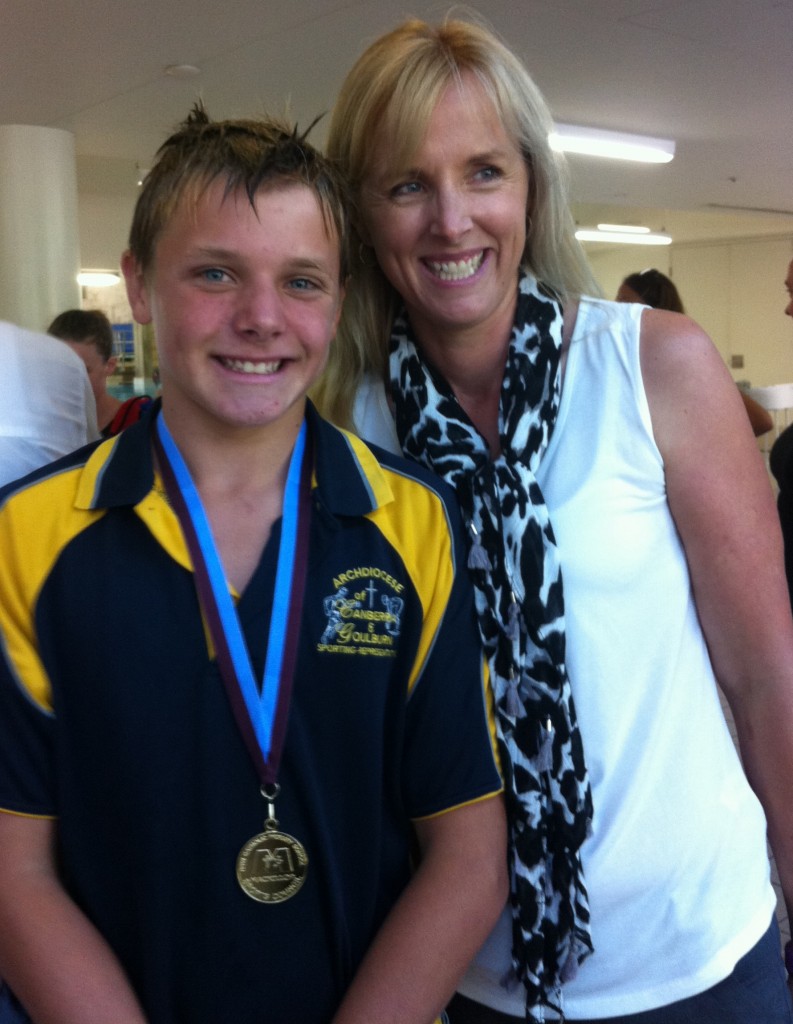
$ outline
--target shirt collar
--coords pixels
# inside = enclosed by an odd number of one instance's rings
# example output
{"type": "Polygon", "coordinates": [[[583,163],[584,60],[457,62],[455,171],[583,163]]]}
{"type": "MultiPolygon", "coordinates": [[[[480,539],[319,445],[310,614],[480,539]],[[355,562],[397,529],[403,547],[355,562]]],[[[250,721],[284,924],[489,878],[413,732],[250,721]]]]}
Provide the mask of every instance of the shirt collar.
{"type": "MultiPolygon", "coordinates": [[[[346,516],[366,515],[394,499],[385,473],[370,449],[353,434],[340,430],[320,417],[309,401],[306,413],[315,450],[314,486],[317,500],[333,515],[346,516]]],[[[113,438],[99,445],[89,458],[84,468],[76,500],[77,507],[94,510],[137,505],[151,490],[155,481],[151,435],[161,404],[158,398],[144,413],[140,420],[113,438]]]]}
{"type": "Polygon", "coordinates": [[[154,469],[151,442],[151,430],[162,403],[159,399],[152,403],[137,422],[114,437],[100,444],[89,457],[83,470],[75,502],[77,507],[94,510],[137,505],[151,490],[154,483],[154,469]]]}
{"type": "Polygon", "coordinates": [[[337,428],[320,417],[310,401],[307,405],[307,417],[315,448],[315,474],[314,483],[318,499],[331,514],[341,516],[359,516],[368,514],[393,500],[393,494],[386,475],[370,448],[354,434],[337,428]]]}

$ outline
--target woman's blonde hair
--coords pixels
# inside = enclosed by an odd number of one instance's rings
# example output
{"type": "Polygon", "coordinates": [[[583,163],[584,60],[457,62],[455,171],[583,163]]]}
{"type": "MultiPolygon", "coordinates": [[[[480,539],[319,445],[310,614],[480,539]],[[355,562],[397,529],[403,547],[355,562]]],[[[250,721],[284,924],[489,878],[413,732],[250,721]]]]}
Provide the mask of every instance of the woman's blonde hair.
{"type": "Polygon", "coordinates": [[[494,104],[505,128],[526,159],[530,180],[529,215],[522,264],[564,300],[598,289],[576,239],[568,206],[567,167],[549,147],[548,137],[553,125],[546,103],[520,60],[487,29],[467,21],[447,20],[436,26],[412,18],[374,42],[359,58],[342,85],[331,120],[328,139],[328,155],[349,181],[354,205],[351,273],[342,318],[326,371],[314,395],[324,414],[349,428],[355,390],[366,372],[385,378],[390,328],[400,299],[376,263],[372,249],[360,243],[360,211],[356,206],[378,150],[377,143],[387,138],[389,158],[396,170],[406,167],[422,141],[433,112],[445,89],[467,72],[475,76],[494,104]]]}

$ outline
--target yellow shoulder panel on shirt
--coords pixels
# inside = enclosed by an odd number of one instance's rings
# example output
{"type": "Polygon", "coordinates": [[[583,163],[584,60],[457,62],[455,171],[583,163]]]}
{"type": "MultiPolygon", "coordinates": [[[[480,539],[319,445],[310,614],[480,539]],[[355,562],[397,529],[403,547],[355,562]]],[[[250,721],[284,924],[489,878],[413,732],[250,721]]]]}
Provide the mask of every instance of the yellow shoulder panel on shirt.
{"type": "Polygon", "coordinates": [[[38,655],[34,623],[36,603],[42,586],[63,549],[74,537],[103,515],[103,511],[75,507],[75,496],[84,467],[79,466],[56,474],[11,495],[0,510],[0,632],[6,655],[22,686],[36,703],[46,711],[52,711],[50,684],[38,655]]]}
{"type": "Polygon", "coordinates": [[[73,502],[76,508],[85,510],[92,509],[97,504],[98,492],[104,470],[110,461],[114,450],[120,439],[120,435],[116,435],[110,439],[106,440],[93,451],[86,462],[79,470],[73,502]]]}
{"type": "Polygon", "coordinates": [[[422,604],[424,628],[409,682],[410,693],[430,652],[445,612],[455,575],[454,553],[451,532],[446,507],[436,492],[409,477],[384,467],[381,471],[387,478],[395,501],[376,509],[371,518],[389,542],[401,555],[422,604]]]}
{"type": "Polygon", "coordinates": [[[343,430],[344,435],[355,455],[366,479],[369,487],[378,506],[384,505],[392,501],[394,497],[388,482],[388,471],[383,468],[367,445],[358,437],[349,431],[343,430]]]}

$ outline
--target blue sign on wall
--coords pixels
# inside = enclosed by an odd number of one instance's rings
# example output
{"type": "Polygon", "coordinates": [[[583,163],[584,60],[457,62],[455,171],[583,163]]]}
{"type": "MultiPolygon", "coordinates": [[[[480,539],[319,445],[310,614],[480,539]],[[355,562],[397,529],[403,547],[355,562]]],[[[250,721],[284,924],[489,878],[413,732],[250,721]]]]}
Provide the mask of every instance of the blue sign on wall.
{"type": "Polygon", "coordinates": [[[131,323],[117,323],[112,325],[114,340],[114,346],[117,356],[133,358],[134,354],[134,325],[131,323]]]}

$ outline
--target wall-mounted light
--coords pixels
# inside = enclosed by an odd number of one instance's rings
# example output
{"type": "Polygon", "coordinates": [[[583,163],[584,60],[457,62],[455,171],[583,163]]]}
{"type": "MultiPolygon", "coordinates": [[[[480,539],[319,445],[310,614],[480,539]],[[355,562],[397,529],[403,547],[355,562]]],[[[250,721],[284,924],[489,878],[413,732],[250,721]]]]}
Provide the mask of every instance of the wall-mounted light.
{"type": "Polygon", "coordinates": [[[549,143],[552,149],[557,151],[650,163],[666,163],[673,159],[675,151],[675,141],[625,133],[556,123],[555,129],[549,136],[549,143]]]}
{"type": "Polygon", "coordinates": [[[86,270],[80,272],[77,277],[78,283],[84,287],[91,287],[95,288],[108,287],[119,283],[121,279],[119,274],[111,271],[103,270],[86,270]]]}
{"type": "Polygon", "coordinates": [[[609,243],[651,245],[669,245],[672,241],[671,235],[662,233],[651,233],[647,228],[646,233],[638,232],[634,229],[626,231],[622,229],[612,230],[586,229],[577,229],[574,236],[580,241],[609,243]]]}

